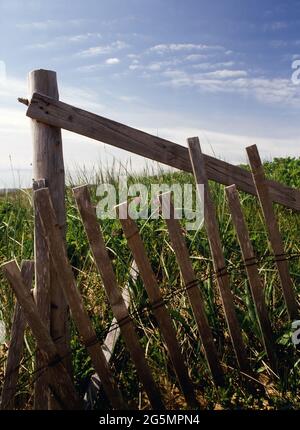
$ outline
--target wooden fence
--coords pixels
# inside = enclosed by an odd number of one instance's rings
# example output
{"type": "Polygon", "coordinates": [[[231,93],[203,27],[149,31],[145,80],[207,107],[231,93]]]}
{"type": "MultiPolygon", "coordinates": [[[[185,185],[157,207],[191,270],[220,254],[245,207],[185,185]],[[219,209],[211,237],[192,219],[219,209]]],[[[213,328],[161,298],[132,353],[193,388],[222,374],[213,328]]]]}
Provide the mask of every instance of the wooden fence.
{"type": "MultiPolygon", "coordinates": [[[[270,368],[276,375],[279,365],[273,331],[264,297],[264,286],[259,275],[258,265],[240,203],[238,190],[257,196],[266,225],[271,249],[277,268],[288,315],[291,321],[299,318],[299,308],[272,202],[279,203],[299,213],[300,208],[300,191],[266,179],[256,145],[247,148],[251,172],[203,154],[197,137],[189,138],[187,148],[74,107],[59,101],[55,72],[35,71],[30,76],[31,99],[28,103],[27,115],[32,118],[34,150],[34,169],[35,179],[33,193],[35,224],[35,262],[23,261],[20,269],[15,261],[6,262],[2,268],[17,298],[12,326],[11,339],[1,400],[1,409],[13,409],[22,354],[25,325],[29,326],[37,342],[35,397],[35,409],[80,409],[84,405],[75,390],[70,365],[67,322],[69,308],[83,344],[86,348],[112,408],[119,409],[128,408],[117,382],[117,376],[106,357],[83,303],[67,256],[65,238],[64,177],[62,152],[61,129],[69,130],[115,146],[194,174],[196,184],[204,184],[204,224],[209,242],[216,281],[236,361],[236,367],[243,374],[255,379],[238,320],[222,245],[214,204],[209,187],[209,179],[227,185],[226,192],[232,219],[241,249],[241,256],[246,270],[263,344],[270,368]],[[35,267],[35,287],[32,295],[31,288],[35,267]]],[[[156,384],[140,341],[132,315],[116,279],[87,185],[73,189],[73,191],[97,269],[101,277],[106,294],[118,327],[152,408],[164,409],[164,400],[156,384]]],[[[180,388],[190,408],[199,407],[187,364],[180,347],[168,305],[163,296],[147,255],[137,224],[129,215],[126,202],[118,206],[118,213],[124,234],[148,296],[152,311],[163,338],[180,388]]],[[[206,315],[201,289],[201,281],[194,272],[182,230],[171,205],[171,215],[166,224],[197,327],[199,336],[211,375],[212,384],[223,387],[225,370],[218,353],[215,340],[206,315]]],[[[165,199],[160,199],[163,210],[165,199]]]]}

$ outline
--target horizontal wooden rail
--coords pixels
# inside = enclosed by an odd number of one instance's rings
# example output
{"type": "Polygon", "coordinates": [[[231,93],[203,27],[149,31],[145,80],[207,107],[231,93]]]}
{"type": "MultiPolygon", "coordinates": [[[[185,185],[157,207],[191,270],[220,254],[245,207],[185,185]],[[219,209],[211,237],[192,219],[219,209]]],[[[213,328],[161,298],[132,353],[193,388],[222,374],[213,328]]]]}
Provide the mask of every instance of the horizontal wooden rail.
{"type": "MultiPolygon", "coordinates": [[[[30,102],[27,112],[27,116],[49,125],[62,128],[76,133],[114,146],[184,171],[193,172],[187,148],[170,141],[152,135],[139,130],[97,115],[38,93],[34,93],[30,102]]],[[[257,192],[250,172],[246,170],[210,156],[204,154],[204,160],[208,178],[225,185],[236,184],[238,189],[256,196],[257,192]]],[[[300,211],[300,191],[274,181],[267,180],[270,196],[272,200],[296,211],[300,211]]]]}

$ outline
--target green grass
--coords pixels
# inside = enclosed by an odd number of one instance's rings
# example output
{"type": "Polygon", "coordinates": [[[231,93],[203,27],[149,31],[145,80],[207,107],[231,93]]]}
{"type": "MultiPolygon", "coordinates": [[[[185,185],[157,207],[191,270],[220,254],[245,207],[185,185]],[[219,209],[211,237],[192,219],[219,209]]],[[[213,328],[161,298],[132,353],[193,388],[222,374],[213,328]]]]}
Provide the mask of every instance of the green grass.
{"type": "MultiPolygon", "coordinates": [[[[268,255],[269,251],[266,232],[257,200],[252,196],[240,193],[245,216],[256,253],[261,258],[259,269],[265,288],[265,296],[276,339],[281,366],[281,377],[274,377],[268,367],[262,345],[254,308],[245,273],[241,261],[241,254],[231,220],[223,186],[211,182],[211,187],[216,205],[224,254],[230,273],[231,287],[236,299],[236,308],[253,369],[257,373],[262,389],[258,390],[247,381],[242,379],[236,369],[236,362],[216,292],[216,287],[212,274],[212,263],[205,231],[187,232],[186,239],[195,271],[199,279],[205,278],[201,285],[209,322],[215,335],[218,352],[226,374],[226,388],[216,390],[213,386],[203,354],[195,322],[186,294],[182,291],[183,284],[164,220],[142,220],[138,222],[144,243],[162,292],[168,299],[168,304],[178,335],[178,339],[184,355],[202,407],[209,408],[298,408],[300,404],[299,388],[300,368],[300,357],[291,343],[290,329],[275,267],[268,255]]],[[[66,199],[68,231],[67,235],[68,253],[80,291],[100,339],[105,338],[112,316],[100,278],[95,268],[87,240],[71,191],[68,186],[66,199]]],[[[177,386],[175,377],[157,326],[149,309],[147,297],[142,283],[139,278],[136,284],[130,283],[134,305],[131,310],[140,309],[134,317],[140,339],[147,353],[147,359],[169,408],[185,408],[185,403],[177,386]]],[[[33,218],[30,192],[21,191],[11,195],[0,197],[0,264],[15,257],[19,261],[33,257],[33,218]]],[[[121,288],[129,281],[129,269],[132,259],[118,220],[104,220],[101,224],[118,282],[121,288]]],[[[137,379],[135,370],[121,338],[113,358],[112,365],[126,398],[132,405],[139,400],[143,408],[148,406],[147,400],[137,379]]],[[[19,408],[32,407],[34,359],[35,342],[27,329],[24,357],[20,374],[17,402],[19,408]]],[[[287,253],[299,254],[300,216],[286,208],[275,206],[287,253]]],[[[287,158],[265,163],[265,169],[268,177],[300,189],[300,159],[287,158]]],[[[72,338],[71,342],[74,373],[77,388],[82,393],[93,369],[86,351],[80,344],[76,329],[72,325],[72,338]]],[[[153,172],[148,169],[141,175],[129,175],[129,183],[139,182],[148,186],[152,183],[192,183],[192,176],[186,173],[153,172]]],[[[94,171],[92,175],[83,170],[77,172],[76,178],[69,177],[70,185],[107,182],[116,183],[118,174],[125,172],[115,166],[109,171],[94,171]]],[[[0,273],[0,318],[4,320],[9,334],[14,304],[14,297],[9,286],[0,273]]],[[[298,298],[300,291],[299,258],[290,260],[290,270],[298,298]]],[[[7,348],[4,344],[0,349],[0,386],[3,378],[7,348]]],[[[96,199],[95,187],[91,188],[94,203],[96,199]]],[[[106,403],[104,399],[98,407],[105,407],[106,403]]]]}

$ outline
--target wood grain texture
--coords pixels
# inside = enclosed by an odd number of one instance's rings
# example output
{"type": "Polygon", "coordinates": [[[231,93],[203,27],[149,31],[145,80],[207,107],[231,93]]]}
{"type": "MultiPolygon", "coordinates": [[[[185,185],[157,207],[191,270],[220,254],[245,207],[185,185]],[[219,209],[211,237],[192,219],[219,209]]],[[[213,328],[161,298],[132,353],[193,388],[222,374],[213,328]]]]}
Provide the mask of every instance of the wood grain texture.
{"type": "Polygon", "coordinates": [[[242,335],[238,319],[235,311],[233,295],[230,288],[229,278],[224,257],[214,203],[211,196],[203,156],[201,150],[199,139],[196,137],[188,139],[188,144],[191,161],[196,182],[196,184],[204,184],[204,223],[207,234],[216,275],[216,278],[222,301],[224,312],[232,343],[239,367],[243,372],[249,372],[250,368],[242,335]]]}
{"type": "Polygon", "coordinates": [[[153,409],[165,409],[158,389],[145,358],[144,352],[137,336],[134,324],[122,296],[121,291],[118,285],[109,256],[107,252],[103,236],[96,216],[96,212],[91,202],[90,194],[87,186],[73,188],[73,191],[77,204],[95,261],[103,282],[104,287],[110,304],[115,317],[116,318],[126,345],[137,370],[139,378],[143,384],[153,409]]]}
{"type": "MultiPolygon", "coordinates": [[[[158,137],[75,107],[41,94],[35,93],[32,97],[27,112],[28,116],[46,124],[62,128],[134,153],[142,156],[185,171],[192,172],[192,168],[187,148],[170,141],[158,137]]],[[[241,190],[256,195],[256,190],[250,172],[241,168],[207,155],[203,155],[208,179],[227,185],[235,184],[241,190]]],[[[300,191],[273,181],[268,181],[271,197],[273,201],[286,206],[300,212],[300,191]]]]}
{"type": "MultiPolygon", "coordinates": [[[[197,325],[207,361],[214,381],[216,385],[224,385],[224,378],[222,369],[218,357],[211,329],[209,326],[205,310],[203,299],[200,288],[200,283],[197,279],[193,269],[188,250],[182,232],[181,226],[178,219],[174,218],[174,207],[170,198],[170,217],[165,220],[167,225],[170,238],[182,276],[197,325]]],[[[160,197],[160,204],[165,211],[168,211],[167,202],[161,195],[160,197]]]]}
{"type": "MultiPolygon", "coordinates": [[[[51,266],[44,241],[42,230],[39,220],[36,220],[34,228],[36,275],[35,299],[41,316],[48,326],[52,337],[62,357],[70,357],[68,326],[68,311],[62,290],[58,286],[55,272],[51,266]]],[[[49,188],[57,219],[63,234],[65,234],[65,178],[62,143],[61,132],[60,128],[47,125],[32,119],[31,124],[33,148],[33,176],[37,187],[38,181],[45,180],[49,188]]],[[[58,100],[59,96],[56,73],[52,71],[39,69],[31,72],[28,77],[29,85],[29,94],[39,92],[58,100]]],[[[51,409],[56,409],[55,401],[48,397],[46,374],[42,377],[37,379],[35,386],[35,409],[45,409],[48,402],[51,409]]],[[[71,361],[67,358],[64,362],[71,376],[71,361]]],[[[36,358],[37,367],[42,367],[38,354],[36,358]]]]}
{"type": "MultiPolygon", "coordinates": [[[[26,325],[26,321],[24,313],[20,305],[17,300],[15,305],[10,338],[7,360],[1,397],[0,410],[10,410],[14,409],[15,401],[15,397],[19,372],[19,369],[22,357],[24,344],[24,333],[26,325]]],[[[21,266],[21,274],[23,282],[27,290],[31,290],[33,280],[34,268],[34,262],[29,260],[23,260],[21,266]]]]}
{"type": "MultiPolygon", "coordinates": [[[[35,287],[33,293],[34,299],[39,313],[50,334],[50,305],[51,301],[50,290],[50,256],[48,250],[47,244],[43,236],[43,231],[39,215],[36,208],[34,206],[34,249],[35,271],[35,287]]],[[[41,373],[36,379],[34,390],[34,410],[43,410],[48,409],[50,401],[50,392],[49,392],[47,379],[48,375],[47,371],[44,371],[45,363],[43,354],[37,349],[35,360],[35,365],[36,369],[43,369],[41,373]]],[[[33,191],[46,186],[46,179],[41,179],[37,181],[33,181],[33,191]]],[[[51,408],[59,409],[58,405],[52,405],[51,408]]]]}
{"type": "Polygon", "coordinates": [[[254,145],[246,148],[247,153],[250,165],[260,204],[268,234],[269,243],[274,254],[275,260],[284,297],[288,313],[291,320],[296,320],[299,316],[299,309],[296,298],[291,277],[289,271],[288,263],[285,257],[285,253],[283,241],[280,232],[278,224],[273,207],[272,198],[270,195],[268,182],[266,180],[263,166],[256,145],[254,145]]]}
{"type": "Polygon", "coordinates": [[[128,215],[127,202],[118,206],[119,218],[129,247],[139,270],[139,273],[142,279],[155,317],[159,326],[162,335],[165,341],[167,349],[182,391],[190,407],[199,407],[198,403],[196,400],[192,383],[188,375],[187,367],[186,366],[176,338],[176,334],[173,323],[163,299],[154,273],[152,269],[136,224],[128,215]]]}
{"type": "Polygon", "coordinates": [[[39,350],[42,351],[47,362],[47,371],[49,375],[49,385],[51,390],[55,397],[56,402],[60,405],[60,409],[72,410],[73,409],[81,409],[82,404],[76,392],[75,388],[58,352],[56,346],[50,336],[47,328],[40,316],[29,289],[24,284],[21,273],[15,261],[14,260],[2,265],[3,271],[11,286],[24,313],[27,322],[36,340],[39,350]]]}
{"type": "Polygon", "coordinates": [[[43,226],[44,234],[49,250],[52,261],[58,276],[57,277],[60,286],[64,292],[67,301],[71,310],[72,316],[84,344],[88,351],[95,369],[101,379],[105,392],[113,407],[117,409],[127,409],[122,396],[105,358],[102,349],[88,315],[84,308],[83,300],[77,288],[71,266],[68,260],[66,249],[60,227],[56,220],[54,209],[52,205],[49,189],[45,188],[34,191],[34,200],[43,226]]]}
{"type": "Polygon", "coordinates": [[[232,219],[241,249],[243,259],[246,269],[251,292],[256,311],[256,313],[260,328],[263,342],[265,350],[271,366],[274,372],[278,371],[276,351],[270,319],[269,318],[264,296],[264,287],[260,278],[258,268],[257,262],[250,238],[247,226],[244,217],[237,189],[235,185],[226,188],[226,192],[232,219]]]}

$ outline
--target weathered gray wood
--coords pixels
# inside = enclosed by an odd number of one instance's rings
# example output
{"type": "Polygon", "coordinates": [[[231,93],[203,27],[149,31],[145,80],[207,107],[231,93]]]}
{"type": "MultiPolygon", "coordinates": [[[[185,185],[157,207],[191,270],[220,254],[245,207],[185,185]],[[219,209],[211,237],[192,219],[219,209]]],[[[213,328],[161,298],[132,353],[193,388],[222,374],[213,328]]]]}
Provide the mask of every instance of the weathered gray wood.
{"type": "MultiPolygon", "coordinates": [[[[14,310],[8,354],[4,379],[3,387],[1,395],[1,400],[0,409],[3,410],[7,409],[8,410],[14,409],[15,401],[15,397],[20,364],[22,358],[24,342],[24,333],[26,325],[26,321],[23,310],[18,302],[16,302],[14,310]]],[[[23,260],[21,267],[21,275],[26,289],[31,290],[34,268],[34,262],[29,260],[23,260]]]]}
{"type": "Polygon", "coordinates": [[[45,188],[34,191],[34,200],[42,222],[45,237],[53,264],[53,266],[57,272],[57,278],[60,286],[63,290],[74,320],[83,341],[89,353],[96,371],[100,376],[105,392],[113,407],[117,409],[126,408],[123,398],[104,356],[102,349],[87,313],[84,308],[83,300],[77,288],[71,266],[68,260],[66,249],[60,227],[56,220],[54,209],[52,205],[49,189],[45,188]]]}
{"type": "MultiPolygon", "coordinates": [[[[169,234],[173,247],[181,272],[186,289],[192,308],[199,332],[205,353],[207,361],[215,383],[218,385],[224,385],[224,378],[222,369],[220,365],[211,329],[209,326],[205,311],[203,300],[200,288],[200,283],[197,279],[193,269],[186,244],[184,239],[179,221],[174,218],[174,207],[171,201],[171,196],[169,196],[170,210],[170,217],[165,220],[168,228],[169,234]]],[[[168,202],[160,195],[160,204],[165,211],[168,211],[168,202]]]]}
{"type": "Polygon", "coordinates": [[[298,319],[299,314],[299,310],[294,291],[291,277],[289,272],[288,263],[285,257],[284,247],[275,213],[273,208],[272,199],[270,195],[268,182],[266,180],[262,163],[256,145],[254,145],[246,148],[249,161],[260,204],[264,218],[268,234],[269,241],[274,254],[275,260],[279,275],[281,285],[289,317],[292,320],[298,319]]]}
{"type": "Polygon", "coordinates": [[[176,374],[182,391],[188,404],[192,407],[199,406],[196,400],[192,383],[188,375],[188,372],[176,338],[176,335],[173,323],[163,299],[154,273],[152,269],[136,224],[128,215],[127,203],[126,202],[118,206],[119,217],[126,239],[135,261],[139,269],[139,273],[143,281],[154,314],[165,342],[176,374]]]}
{"type": "Polygon", "coordinates": [[[71,379],[64,365],[56,347],[48,332],[47,328],[40,316],[29,289],[25,286],[19,268],[14,260],[2,265],[2,269],[12,288],[23,311],[27,322],[37,342],[38,347],[43,353],[47,362],[47,371],[49,375],[49,383],[51,391],[55,394],[55,398],[61,409],[81,409],[82,405],[71,379]]]}
{"type": "MultiPolygon", "coordinates": [[[[57,346],[59,353],[64,357],[69,357],[64,362],[71,375],[71,368],[70,351],[67,327],[68,323],[68,312],[65,300],[56,278],[56,274],[51,265],[44,241],[40,222],[36,219],[34,232],[35,240],[36,281],[35,294],[35,299],[41,316],[49,328],[52,338],[57,346]]],[[[33,120],[31,125],[33,146],[33,176],[35,181],[46,180],[49,187],[57,219],[63,234],[65,233],[65,177],[61,133],[61,129],[33,120]]],[[[49,70],[34,70],[29,75],[29,93],[39,92],[51,97],[56,100],[59,98],[56,73],[49,70]]],[[[56,409],[55,401],[51,401],[48,395],[46,375],[36,380],[35,389],[35,409],[45,409],[48,402],[51,409],[56,409]]],[[[43,365],[38,354],[36,359],[37,369],[43,365]]]]}
{"type": "MultiPolygon", "coordinates": [[[[121,327],[117,326],[118,322],[115,316],[111,322],[110,328],[104,342],[102,347],[105,357],[108,362],[111,360],[117,341],[120,335],[120,328],[121,327]]],[[[127,309],[129,309],[130,305],[130,298],[129,283],[122,289],[122,296],[127,309]]],[[[135,262],[133,260],[130,271],[130,276],[134,282],[138,278],[138,269],[135,262]]]]}
{"type": "MultiPolygon", "coordinates": [[[[35,93],[32,97],[27,112],[28,116],[44,123],[65,129],[120,148],[185,171],[191,172],[192,169],[187,148],[170,141],[152,135],[72,106],[41,94],[35,93]]],[[[208,178],[226,185],[236,184],[240,190],[256,195],[256,190],[250,173],[244,169],[207,155],[203,155],[208,178]]],[[[283,185],[274,181],[268,181],[272,200],[300,212],[300,191],[283,185]]]]}
{"type": "MultiPolygon", "coordinates": [[[[50,294],[50,258],[47,245],[43,235],[42,225],[36,209],[34,206],[34,238],[35,244],[34,248],[35,270],[35,278],[34,299],[39,313],[50,334],[50,303],[51,299],[50,294]]],[[[43,410],[47,409],[50,401],[50,396],[47,379],[48,375],[47,371],[44,370],[45,362],[45,358],[41,351],[37,350],[35,360],[35,365],[36,369],[43,369],[37,377],[35,382],[34,393],[34,410],[43,410]]],[[[33,182],[33,191],[46,186],[46,179],[41,179],[33,182]]],[[[52,405],[51,407],[59,409],[58,405],[52,405]]]]}
{"type": "Polygon", "coordinates": [[[92,205],[90,195],[87,186],[83,186],[72,189],[73,191],[94,258],[96,264],[102,279],[105,290],[113,312],[118,322],[123,337],[136,368],[139,378],[143,384],[151,404],[154,409],[165,409],[160,394],[145,358],[144,352],[137,336],[134,324],[130,316],[118,285],[109,256],[107,252],[104,240],[96,215],[95,207],[92,205]]]}
{"type": "Polygon", "coordinates": [[[237,235],[246,269],[250,287],[262,336],[262,338],[266,353],[273,371],[277,372],[277,363],[276,350],[273,338],[271,323],[269,318],[264,296],[264,288],[261,280],[259,274],[256,257],[251,243],[247,226],[244,217],[237,189],[235,185],[233,185],[226,188],[226,192],[230,209],[232,219],[237,235]]]}
{"type": "Polygon", "coordinates": [[[191,161],[196,182],[196,184],[204,184],[204,223],[208,238],[218,285],[223,305],[224,312],[238,364],[242,371],[249,372],[250,368],[242,335],[235,309],[233,295],[230,289],[229,279],[222,247],[214,203],[210,194],[209,186],[203,157],[198,137],[188,138],[188,144],[191,161]]]}

